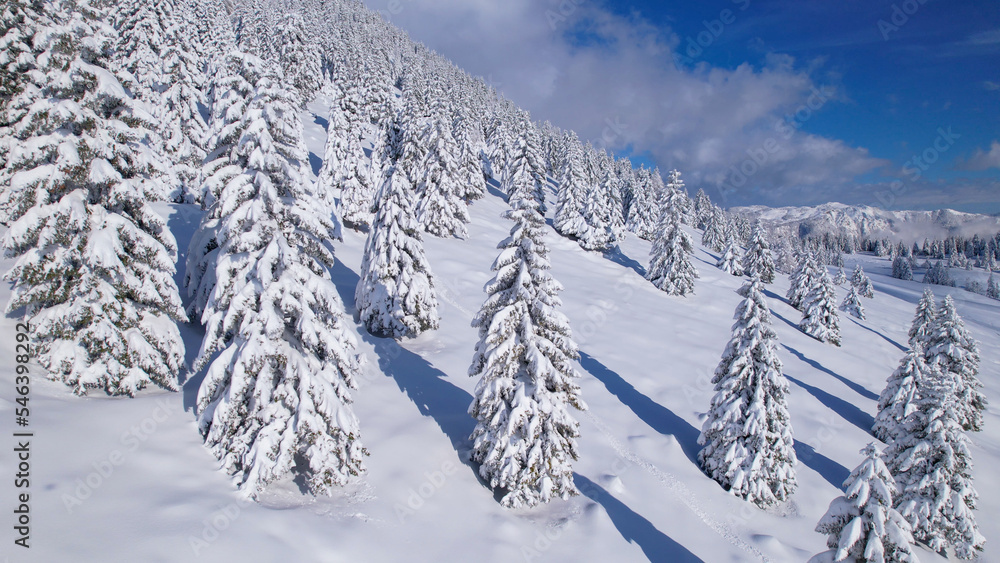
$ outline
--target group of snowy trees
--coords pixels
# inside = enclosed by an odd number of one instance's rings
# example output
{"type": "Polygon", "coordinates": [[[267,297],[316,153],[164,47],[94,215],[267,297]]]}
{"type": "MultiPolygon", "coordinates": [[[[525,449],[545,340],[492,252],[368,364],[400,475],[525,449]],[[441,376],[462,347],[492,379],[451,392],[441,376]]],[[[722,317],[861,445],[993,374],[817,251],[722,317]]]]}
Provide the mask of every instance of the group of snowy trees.
{"type": "Polygon", "coordinates": [[[844,483],[846,495],[834,500],[815,530],[828,535],[829,551],[814,557],[812,562],[855,561],[916,562],[911,545],[915,540],[944,555],[949,548],[961,559],[970,559],[982,550],[985,540],[978,530],[973,511],[978,497],[971,480],[972,461],[965,432],[981,430],[986,401],[980,390],[978,345],[967,332],[950,295],[937,310],[929,288],[920,301],[909,334],[909,348],[880,396],[873,434],[888,445],[883,453],[872,443],[862,451],[866,458],[844,483]]]}

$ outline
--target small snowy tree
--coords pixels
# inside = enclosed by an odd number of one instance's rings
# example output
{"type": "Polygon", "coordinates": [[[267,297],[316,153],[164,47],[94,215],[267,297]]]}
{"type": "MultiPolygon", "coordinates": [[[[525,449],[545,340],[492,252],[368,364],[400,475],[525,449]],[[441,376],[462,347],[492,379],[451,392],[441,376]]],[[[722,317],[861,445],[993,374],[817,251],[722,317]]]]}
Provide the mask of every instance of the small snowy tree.
{"type": "Polygon", "coordinates": [[[866,320],[864,309],[861,303],[857,288],[851,286],[850,290],[840,306],[840,310],[845,312],[861,320],[866,320]]]}
{"type": "Polygon", "coordinates": [[[894,440],[883,454],[886,464],[901,490],[894,506],[912,526],[914,538],[943,555],[950,545],[960,558],[969,559],[982,550],[986,540],[980,533],[973,513],[978,496],[972,484],[972,459],[968,447],[969,441],[957,419],[952,388],[956,383],[931,364],[927,377],[917,383],[918,398],[914,408],[910,409],[897,429],[894,440]]]}
{"type": "Polygon", "coordinates": [[[721,209],[713,208],[707,212],[707,217],[702,220],[704,231],[702,239],[702,245],[716,252],[720,252],[724,249],[726,241],[725,233],[726,229],[726,220],[721,209]]]}
{"type": "Polygon", "coordinates": [[[553,226],[561,234],[565,236],[578,237],[587,232],[588,228],[584,216],[584,207],[588,193],[587,178],[584,168],[583,155],[579,142],[574,135],[569,141],[568,147],[557,193],[557,203],[553,226]]]}
{"type": "Polygon", "coordinates": [[[987,297],[994,299],[1000,299],[1000,285],[995,278],[994,274],[991,270],[987,283],[987,287],[986,292],[987,297]]]}
{"type": "Polygon", "coordinates": [[[392,167],[388,170],[376,200],[374,220],[366,243],[361,269],[361,276],[356,291],[356,306],[361,320],[371,334],[395,338],[416,336],[425,331],[438,328],[437,300],[431,271],[424,253],[419,224],[416,218],[411,185],[401,170],[392,167]]]}
{"type": "Polygon", "coordinates": [[[581,247],[587,250],[602,251],[608,250],[617,241],[610,219],[609,201],[605,198],[605,191],[603,186],[599,184],[590,186],[585,200],[583,211],[584,230],[576,236],[581,247]]]}
{"type": "Polygon", "coordinates": [[[801,310],[804,304],[804,301],[809,292],[815,285],[821,273],[820,267],[816,262],[814,255],[809,250],[802,253],[798,266],[790,276],[790,287],[786,295],[790,305],[795,308],[801,310]]]}
{"type": "Polygon", "coordinates": [[[888,444],[894,440],[897,430],[908,412],[916,408],[917,392],[918,385],[927,377],[928,367],[925,361],[923,346],[917,341],[913,347],[908,350],[897,368],[887,379],[886,386],[880,395],[878,403],[878,411],[872,431],[875,437],[888,444]]]}
{"type": "Polygon", "coordinates": [[[425,231],[436,236],[464,238],[467,234],[465,224],[469,222],[468,207],[464,197],[458,163],[455,158],[458,148],[450,131],[450,126],[441,118],[436,118],[433,122],[426,124],[420,143],[425,147],[426,152],[419,168],[421,173],[416,187],[419,198],[417,205],[417,217],[425,231]]]}
{"type": "Polygon", "coordinates": [[[934,321],[936,314],[934,296],[930,288],[926,288],[917,306],[916,312],[910,328],[908,332],[908,340],[910,348],[914,348],[917,343],[925,350],[929,344],[931,326],[934,321]]]}
{"type": "Polygon", "coordinates": [[[501,252],[491,268],[496,274],[485,287],[488,297],[473,321],[480,337],[469,373],[472,377],[480,377],[469,412],[477,421],[473,435],[472,460],[481,464],[479,472],[492,488],[503,490],[502,505],[510,508],[530,507],[557,497],[567,498],[578,493],[573,481],[571,461],[577,459],[576,439],[579,435],[577,422],[568,411],[570,406],[584,410],[572,361],[579,356],[566,317],[558,311],[560,284],[552,278],[543,235],[544,220],[532,198],[516,198],[504,216],[515,221],[509,237],[499,244],[501,252]]]}
{"type": "Polygon", "coordinates": [[[52,379],[61,380],[81,395],[96,387],[112,395],[131,395],[151,383],[173,390],[185,353],[176,322],[186,320],[173,277],[177,246],[164,221],[147,204],[163,190],[152,177],[155,157],[144,143],[153,119],[137,107],[109,65],[112,30],[102,23],[105,15],[83,1],[58,5],[61,11],[33,38],[42,75],[32,74],[40,83],[17,94],[33,98],[29,104],[18,98],[11,103],[28,109],[10,129],[17,142],[7,157],[11,224],[2,242],[8,258],[17,258],[4,279],[14,282],[7,313],[23,307],[36,357],[52,379]]]}
{"type": "Polygon", "coordinates": [[[650,170],[640,167],[635,173],[635,180],[633,184],[633,195],[626,224],[626,229],[644,240],[651,240],[655,237],[658,218],[658,207],[657,202],[659,198],[657,190],[662,188],[662,182],[657,183],[658,177],[654,179],[650,170]]]}
{"type": "Polygon", "coordinates": [[[651,258],[646,277],[657,288],[670,294],[684,296],[694,291],[694,280],[698,278],[699,274],[691,262],[691,255],[693,251],[693,244],[690,237],[681,226],[679,218],[673,208],[665,204],[662,209],[658,226],[658,234],[651,249],[651,258]]]}
{"type": "Polygon", "coordinates": [[[840,266],[836,275],[833,281],[834,284],[838,286],[843,286],[848,280],[845,272],[842,265],[840,266]]]}
{"type": "Polygon", "coordinates": [[[755,276],[738,291],[745,299],[737,306],[731,338],[713,377],[715,393],[698,441],[704,447],[699,453],[699,461],[704,471],[733,494],[762,507],[785,501],[796,487],[794,467],[796,462],[791,425],[786,403],[788,384],[782,373],[782,364],[775,352],[777,337],[770,325],[770,314],[762,293],[764,284],[755,276]]]}
{"type": "Polygon", "coordinates": [[[839,323],[839,317],[836,311],[835,294],[832,283],[826,271],[822,269],[818,278],[803,301],[803,318],[799,325],[802,331],[822,342],[828,342],[840,347],[841,341],[839,323]]]}
{"type": "Polygon", "coordinates": [[[900,254],[893,260],[892,271],[892,277],[899,279],[908,281],[913,279],[912,267],[911,267],[909,259],[900,254]]]}
{"type": "Polygon", "coordinates": [[[744,256],[743,263],[743,267],[744,273],[751,276],[755,274],[759,276],[762,283],[767,284],[773,283],[775,276],[775,266],[766,234],[761,224],[757,222],[750,240],[748,249],[744,256]]]}
{"type": "Polygon", "coordinates": [[[923,283],[955,287],[956,283],[951,276],[950,267],[943,261],[939,261],[928,268],[923,279],[923,283]]]}
{"type": "Polygon", "coordinates": [[[874,291],[870,280],[864,271],[861,265],[857,264],[851,279],[851,285],[857,289],[860,296],[867,298],[874,298],[874,291]]]}
{"type": "Polygon", "coordinates": [[[726,244],[725,248],[717,264],[718,267],[725,272],[735,276],[740,276],[743,274],[742,263],[742,251],[735,237],[730,237],[726,244]]]}
{"type": "Polygon", "coordinates": [[[987,407],[987,399],[981,390],[982,384],[978,377],[980,359],[978,345],[966,328],[956,309],[954,301],[949,294],[945,299],[930,326],[925,353],[928,363],[933,363],[944,373],[952,378],[956,385],[954,391],[956,402],[955,406],[958,423],[967,431],[982,431],[983,415],[987,407]]]}
{"type": "Polygon", "coordinates": [[[919,563],[912,549],[913,540],[909,523],[893,507],[893,498],[899,491],[875,444],[871,442],[859,452],[866,457],[843,484],[846,494],[833,500],[828,509],[817,525],[816,532],[828,535],[827,546],[831,549],[810,559],[810,563],[837,563],[841,562],[864,563],[919,563]]]}
{"type": "Polygon", "coordinates": [[[345,109],[353,103],[346,93],[342,94],[338,88],[334,88],[330,106],[324,158],[317,180],[316,195],[321,198],[327,208],[333,210],[335,206],[335,193],[339,191],[340,214],[344,222],[356,226],[369,225],[372,216],[371,209],[374,197],[374,188],[368,173],[368,167],[365,163],[365,154],[355,127],[350,120],[351,114],[345,109]]]}
{"type": "Polygon", "coordinates": [[[255,499],[268,484],[295,470],[298,457],[309,467],[303,476],[311,492],[324,495],[364,470],[358,423],[350,407],[349,391],[362,369],[343,305],[327,271],[334,259],[326,241],[338,230],[304,186],[304,169],[307,157],[296,98],[277,73],[270,71],[256,81],[253,97],[241,119],[247,124],[234,152],[234,163],[245,171],[230,178],[219,194],[217,282],[202,318],[207,332],[194,368],[208,367],[196,401],[199,425],[208,447],[222,461],[224,470],[237,477],[242,493],[255,499]]]}

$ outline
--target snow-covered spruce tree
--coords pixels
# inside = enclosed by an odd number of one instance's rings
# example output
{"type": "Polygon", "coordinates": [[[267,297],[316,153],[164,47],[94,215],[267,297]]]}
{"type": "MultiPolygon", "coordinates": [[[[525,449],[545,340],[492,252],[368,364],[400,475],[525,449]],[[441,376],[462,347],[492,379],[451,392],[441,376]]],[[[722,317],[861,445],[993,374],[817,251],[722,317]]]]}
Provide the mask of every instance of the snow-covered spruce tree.
{"type": "Polygon", "coordinates": [[[287,13],[277,27],[278,58],[281,68],[286,70],[285,79],[295,88],[301,108],[315,97],[322,84],[322,75],[319,44],[308,30],[302,16],[297,13],[287,13]]]}
{"type": "Polygon", "coordinates": [[[867,298],[874,298],[874,292],[872,284],[860,264],[857,264],[851,279],[851,285],[857,289],[860,296],[867,298]]]}
{"type": "Polygon", "coordinates": [[[960,558],[969,559],[982,551],[986,539],[979,533],[973,512],[978,496],[972,484],[972,459],[968,447],[969,441],[956,417],[955,398],[951,389],[956,383],[934,365],[930,365],[927,377],[917,382],[917,399],[896,430],[893,441],[883,454],[886,464],[902,491],[894,506],[912,526],[914,538],[943,555],[950,545],[960,558]]]}
{"type": "Polygon", "coordinates": [[[339,229],[305,188],[307,157],[296,97],[279,73],[270,69],[256,81],[254,93],[243,117],[243,133],[234,151],[234,164],[243,167],[243,173],[230,178],[219,194],[217,282],[203,316],[207,332],[194,368],[209,366],[196,398],[199,426],[207,444],[229,474],[236,475],[241,492],[255,499],[268,484],[293,471],[299,457],[309,466],[303,477],[313,494],[325,494],[364,470],[362,446],[349,392],[362,369],[343,306],[329,273],[334,257],[326,241],[339,229]]]}
{"type": "Polygon", "coordinates": [[[249,123],[243,117],[254,93],[254,86],[265,71],[266,64],[258,57],[234,50],[214,67],[209,84],[212,105],[211,136],[208,141],[210,151],[202,170],[201,202],[206,212],[190,243],[186,260],[185,285],[189,300],[187,314],[191,319],[201,318],[215,288],[219,243],[217,239],[222,209],[218,202],[224,188],[235,178],[245,173],[245,167],[236,150],[249,123]]]}
{"type": "Polygon", "coordinates": [[[587,250],[602,251],[610,249],[617,240],[611,219],[610,201],[606,198],[606,185],[596,184],[589,187],[583,208],[584,231],[577,235],[578,242],[582,248],[587,250]]]}
{"type": "Polygon", "coordinates": [[[950,268],[944,261],[938,261],[932,266],[928,268],[923,279],[923,283],[955,287],[957,282],[951,277],[950,268]]]}
{"type": "Polygon", "coordinates": [[[805,299],[809,292],[815,285],[821,274],[820,267],[817,263],[815,257],[812,252],[806,250],[801,253],[799,263],[795,270],[790,276],[790,287],[786,295],[790,305],[797,309],[802,310],[805,299]]]}
{"type": "Polygon", "coordinates": [[[892,271],[892,277],[894,278],[908,281],[913,279],[912,267],[911,267],[909,259],[900,254],[893,260],[892,271]]]}
{"type": "Polygon", "coordinates": [[[414,337],[425,331],[438,328],[437,300],[431,270],[424,254],[420,225],[417,221],[413,190],[404,173],[394,167],[389,167],[376,199],[375,214],[366,244],[361,269],[361,276],[356,291],[356,305],[360,319],[370,333],[393,338],[414,337]]]}
{"type": "Polygon", "coordinates": [[[137,0],[125,4],[113,14],[117,40],[114,47],[115,61],[119,68],[127,72],[130,79],[128,84],[135,96],[154,106],[159,106],[159,97],[168,81],[163,74],[162,50],[178,39],[167,35],[174,6],[169,0],[137,0]]]}
{"type": "Polygon", "coordinates": [[[515,221],[509,237],[499,244],[501,252],[491,268],[496,274],[485,287],[488,297],[471,324],[479,330],[479,339],[469,374],[479,379],[469,412],[477,421],[473,435],[472,460],[481,464],[479,472],[492,488],[503,490],[502,505],[509,508],[530,507],[557,497],[566,498],[578,492],[573,482],[572,461],[577,459],[578,423],[569,412],[569,407],[586,410],[575,381],[578,376],[571,362],[579,356],[567,319],[558,309],[560,285],[549,273],[548,251],[543,239],[544,220],[532,198],[516,198],[504,216],[515,221]]]}
{"type": "Polygon", "coordinates": [[[465,200],[458,163],[455,158],[458,148],[450,132],[451,126],[442,117],[438,117],[426,125],[421,136],[421,143],[425,148],[426,152],[419,168],[421,174],[416,185],[418,197],[417,210],[418,220],[425,231],[439,237],[454,237],[463,238],[467,235],[465,224],[469,222],[468,206],[465,200]]]}
{"type": "Polygon", "coordinates": [[[725,241],[726,220],[721,209],[713,208],[707,213],[707,217],[703,219],[703,225],[704,231],[702,239],[702,245],[716,252],[722,252],[725,247],[726,239],[725,241]]]}
{"type": "Polygon", "coordinates": [[[703,189],[700,187],[694,199],[692,209],[695,222],[694,227],[703,230],[707,233],[707,229],[709,222],[713,220],[716,209],[703,189]]]}
{"type": "Polygon", "coordinates": [[[915,315],[908,333],[908,340],[910,348],[914,348],[916,344],[920,344],[925,351],[930,343],[931,326],[934,321],[936,314],[936,309],[934,296],[930,288],[926,288],[917,306],[915,315]]]}
{"type": "Polygon", "coordinates": [[[340,199],[339,203],[341,216],[344,222],[356,226],[369,225],[372,215],[371,208],[374,197],[374,190],[365,159],[364,151],[354,126],[348,120],[349,115],[345,108],[348,103],[346,95],[333,85],[334,94],[331,101],[323,163],[317,179],[316,192],[328,209],[335,209],[335,193],[339,190],[340,199]]]}
{"type": "Polygon", "coordinates": [[[588,193],[587,176],[584,167],[582,148],[576,136],[571,132],[572,136],[569,140],[563,168],[561,172],[559,188],[557,194],[557,204],[553,226],[563,236],[578,237],[587,231],[587,225],[584,216],[584,207],[588,193]]]}
{"type": "Polygon", "coordinates": [[[734,276],[740,276],[743,274],[742,263],[742,250],[736,240],[735,236],[731,236],[727,242],[724,250],[717,264],[720,269],[734,276]]]}
{"type": "Polygon", "coordinates": [[[866,457],[843,484],[846,494],[833,500],[828,509],[817,525],[816,531],[827,535],[827,545],[831,550],[812,557],[809,563],[837,563],[841,562],[862,563],[919,563],[912,546],[913,540],[910,524],[893,507],[893,499],[899,492],[893,477],[880,457],[880,452],[874,443],[870,443],[859,452],[866,457]]]}
{"type": "Polygon", "coordinates": [[[510,199],[524,198],[529,197],[537,201],[540,207],[540,212],[544,214],[545,208],[545,185],[544,166],[541,155],[536,145],[538,141],[533,132],[533,127],[529,122],[522,125],[526,129],[515,139],[505,176],[503,187],[510,199]]]}
{"type": "Polygon", "coordinates": [[[876,438],[888,444],[894,440],[897,432],[904,419],[906,414],[916,408],[917,392],[918,387],[928,374],[928,367],[925,361],[923,346],[917,341],[905,354],[896,370],[887,378],[886,386],[881,393],[878,402],[878,410],[872,430],[876,438]]]}
{"type": "Polygon", "coordinates": [[[864,309],[861,303],[857,289],[852,285],[847,295],[840,305],[840,310],[845,312],[861,320],[866,320],[864,309]]]}
{"type": "Polygon", "coordinates": [[[838,271],[833,281],[834,284],[838,286],[842,286],[847,283],[848,279],[844,270],[842,266],[838,266],[838,271]]]}
{"type": "Polygon", "coordinates": [[[998,283],[995,277],[993,272],[991,271],[987,282],[987,286],[986,293],[987,297],[1000,300],[1000,283],[998,283]]]}
{"type": "Polygon", "coordinates": [[[460,109],[453,123],[453,130],[455,141],[458,147],[457,160],[460,195],[468,204],[486,195],[486,183],[482,172],[479,146],[481,142],[482,132],[480,125],[469,118],[465,110],[460,109]]]}
{"type": "Polygon", "coordinates": [[[956,401],[956,418],[964,431],[982,431],[983,415],[987,407],[987,400],[982,391],[982,384],[978,377],[980,360],[978,344],[965,327],[964,323],[958,314],[953,300],[949,294],[944,300],[929,328],[928,340],[925,353],[928,363],[933,363],[947,376],[951,377],[955,383],[954,393],[956,401]]]}
{"type": "Polygon", "coordinates": [[[178,38],[163,49],[163,78],[166,82],[166,90],[160,95],[160,135],[163,141],[163,153],[172,165],[172,171],[179,184],[171,195],[174,201],[192,203],[198,196],[198,181],[206,153],[204,146],[208,135],[208,126],[202,116],[200,107],[208,103],[202,90],[204,86],[204,75],[201,62],[181,35],[188,30],[178,28],[176,22],[168,32],[178,38]]]}
{"type": "Polygon", "coordinates": [[[743,267],[744,273],[751,276],[757,274],[763,283],[768,284],[773,283],[775,276],[775,266],[766,234],[762,225],[758,222],[753,230],[748,247],[743,259],[743,267]]]}
{"type": "MultiPolygon", "coordinates": [[[[681,177],[681,173],[676,169],[669,172],[666,184],[663,189],[662,194],[658,196],[660,200],[660,205],[670,208],[674,214],[678,217],[679,222],[686,225],[691,225],[693,221],[690,207],[691,203],[684,189],[684,183],[681,177]]],[[[659,174],[657,169],[654,174],[659,174]]]]}
{"type": "Polygon", "coordinates": [[[651,258],[645,277],[657,288],[670,294],[683,296],[694,292],[694,280],[698,278],[699,274],[691,262],[691,255],[693,251],[693,244],[690,237],[682,228],[679,217],[669,205],[663,205],[658,226],[659,235],[654,239],[650,254],[651,258]]]}
{"type": "Polygon", "coordinates": [[[762,507],[785,501],[796,487],[794,467],[796,462],[791,425],[786,403],[788,384],[782,373],[782,364],[775,352],[777,337],[771,327],[770,315],[763,294],[763,283],[756,275],[738,291],[744,298],[737,307],[731,337],[713,378],[715,393],[698,441],[703,447],[698,456],[702,469],[732,494],[762,507]]]}
{"type": "Polygon", "coordinates": [[[102,22],[106,15],[82,1],[50,5],[62,10],[33,40],[45,78],[38,89],[25,89],[18,96],[36,96],[23,116],[10,127],[17,144],[8,155],[11,225],[2,242],[7,256],[17,260],[4,278],[14,283],[7,313],[23,307],[38,361],[53,379],[62,380],[80,395],[95,387],[114,395],[131,395],[151,383],[173,390],[185,353],[176,322],[186,320],[173,277],[177,246],[164,221],[146,204],[161,190],[150,177],[153,156],[143,143],[153,118],[137,109],[109,65],[112,30],[102,22]]]}
{"type": "Polygon", "coordinates": [[[839,317],[836,311],[836,298],[832,282],[824,268],[822,268],[818,277],[804,299],[802,304],[803,318],[798,327],[805,333],[822,342],[828,342],[840,347],[841,341],[839,323],[839,317]]]}
{"type": "Polygon", "coordinates": [[[644,240],[652,240],[655,235],[658,216],[658,195],[650,171],[641,166],[635,173],[635,181],[633,185],[633,198],[629,210],[628,218],[626,224],[626,229],[644,240]]]}

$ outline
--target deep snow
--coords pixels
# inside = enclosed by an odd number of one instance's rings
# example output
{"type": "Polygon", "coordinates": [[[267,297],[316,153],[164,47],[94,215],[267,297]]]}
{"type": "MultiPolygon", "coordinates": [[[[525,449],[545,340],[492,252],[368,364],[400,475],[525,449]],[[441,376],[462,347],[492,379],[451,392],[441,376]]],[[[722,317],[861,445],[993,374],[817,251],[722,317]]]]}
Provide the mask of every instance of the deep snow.
{"type": "MultiPolygon", "coordinates": [[[[815,341],[795,328],[802,315],[783,302],[788,277],[779,275],[766,294],[780,343],[778,352],[791,385],[789,403],[798,457],[798,490],[783,508],[765,513],[727,494],[696,466],[696,440],[713,391],[709,382],[727,340],[742,280],[715,268],[717,256],[696,245],[695,264],[701,276],[691,297],[669,297],[642,278],[650,244],[631,236],[610,255],[588,252],[550,230],[546,236],[555,277],[566,287],[561,296],[581,351],[582,396],[590,411],[576,414],[581,423],[576,481],[583,495],[530,510],[504,510],[466,459],[474,421],[467,413],[476,381],[466,375],[478,335],[469,323],[482,302],[497,246],[512,225],[499,217],[506,205],[496,188],[472,206],[467,240],[423,237],[440,298],[441,329],[400,344],[357,331],[368,365],[354,404],[369,456],[368,474],[329,498],[308,497],[292,479],[273,484],[259,504],[246,504],[200,440],[191,407],[202,375],[185,376],[182,393],[148,391],[133,399],[73,396],[64,385],[43,379],[38,365],[32,365],[31,549],[12,546],[12,437],[3,447],[0,509],[6,516],[2,552],[13,561],[495,561],[803,561],[825,548],[825,537],[812,530],[867,445],[878,394],[903,355],[907,330],[924,285],[889,278],[890,262],[870,256],[847,256],[847,272],[860,259],[876,288],[874,300],[864,299],[867,322],[841,314],[842,349],[815,341]]],[[[981,496],[976,518],[987,541],[984,561],[995,560],[1000,538],[1000,415],[1000,303],[959,289],[933,286],[937,298],[952,293],[965,322],[982,347],[981,375],[990,404],[983,433],[972,434],[975,484],[981,496]]],[[[346,230],[331,274],[348,309],[352,311],[365,234],[346,230]]],[[[14,428],[13,352],[16,317],[1,318],[4,385],[0,386],[0,423],[9,437],[14,428]]],[[[194,206],[160,204],[183,253],[201,214],[194,206]]],[[[323,155],[325,108],[317,102],[306,122],[307,145],[314,155],[323,155]]],[[[189,362],[197,352],[201,332],[192,325],[182,327],[189,362]]],[[[935,554],[918,549],[922,562],[942,560],[935,554]]],[[[0,301],[7,302],[10,285],[2,284],[0,301]]],[[[837,288],[838,305],[846,290],[837,288]]]]}

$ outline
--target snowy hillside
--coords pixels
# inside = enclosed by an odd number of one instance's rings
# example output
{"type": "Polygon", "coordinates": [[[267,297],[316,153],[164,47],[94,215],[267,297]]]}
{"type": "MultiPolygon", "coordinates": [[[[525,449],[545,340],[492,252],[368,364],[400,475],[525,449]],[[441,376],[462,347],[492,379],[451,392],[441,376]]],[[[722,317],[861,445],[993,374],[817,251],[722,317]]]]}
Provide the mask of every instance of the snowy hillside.
{"type": "MultiPolygon", "coordinates": [[[[890,262],[869,256],[848,256],[849,269],[858,258],[873,281],[876,298],[864,301],[866,322],[842,315],[842,348],[820,343],[796,328],[801,314],[783,301],[789,280],[781,274],[765,293],[780,344],[777,351],[791,386],[788,400],[797,456],[798,488],[787,503],[766,512],[725,492],[699,469],[697,437],[713,393],[710,379],[726,343],[742,280],[716,269],[717,254],[696,245],[694,263],[700,274],[693,296],[670,297],[643,279],[651,245],[631,235],[612,253],[589,252],[546,227],[553,276],[566,287],[561,296],[581,353],[579,383],[589,410],[579,414],[581,438],[573,476],[582,495],[531,509],[503,509],[468,460],[474,420],[467,413],[476,381],[467,375],[477,335],[469,322],[482,303],[497,245],[512,226],[499,216],[509,206],[494,184],[485,198],[471,205],[467,239],[425,237],[425,248],[438,287],[440,328],[401,342],[374,337],[357,324],[352,326],[367,364],[353,403],[369,452],[368,473],[325,498],[305,493],[305,483],[286,478],[271,485],[257,503],[243,501],[199,436],[193,404],[203,374],[189,376],[178,393],[148,390],[131,399],[74,396],[64,384],[43,380],[39,365],[32,365],[32,546],[30,551],[10,551],[14,561],[463,561],[755,561],[800,562],[825,549],[825,538],[813,529],[868,444],[879,392],[904,353],[909,325],[924,285],[890,278],[890,262]]],[[[987,539],[984,561],[993,560],[1000,533],[1000,438],[1000,302],[957,289],[933,286],[937,297],[953,294],[970,331],[981,344],[983,381],[990,404],[983,432],[972,434],[980,530],[987,539]]],[[[352,313],[366,235],[346,228],[331,275],[348,311],[352,313]]],[[[193,204],[158,204],[183,253],[203,213],[193,204]]],[[[315,102],[304,119],[311,160],[323,154],[327,106],[315,102]]],[[[15,405],[12,384],[0,387],[0,414],[9,430],[15,405]]],[[[190,363],[203,336],[199,328],[181,325],[190,363]]],[[[4,334],[15,335],[16,317],[3,318],[4,334]]],[[[920,546],[921,562],[944,560],[920,546]]],[[[14,338],[3,343],[5,356],[14,357],[14,338]]],[[[5,382],[13,380],[13,363],[3,366],[5,382]]],[[[3,495],[3,510],[10,515],[12,495],[3,495]]],[[[5,284],[0,300],[7,301],[10,290],[5,284]]],[[[5,455],[3,472],[14,470],[5,455]]]]}
{"type": "Polygon", "coordinates": [[[731,212],[778,227],[789,227],[802,236],[818,236],[827,233],[844,235],[859,240],[885,237],[895,241],[901,240],[911,244],[924,238],[943,239],[949,236],[991,236],[1000,231],[1000,217],[960,212],[947,209],[932,211],[896,211],[868,206],[851,206],[838,203],[828,203],[812,207],[782,207],[774,208],[759,206],[730,208],[731,212]]]}

